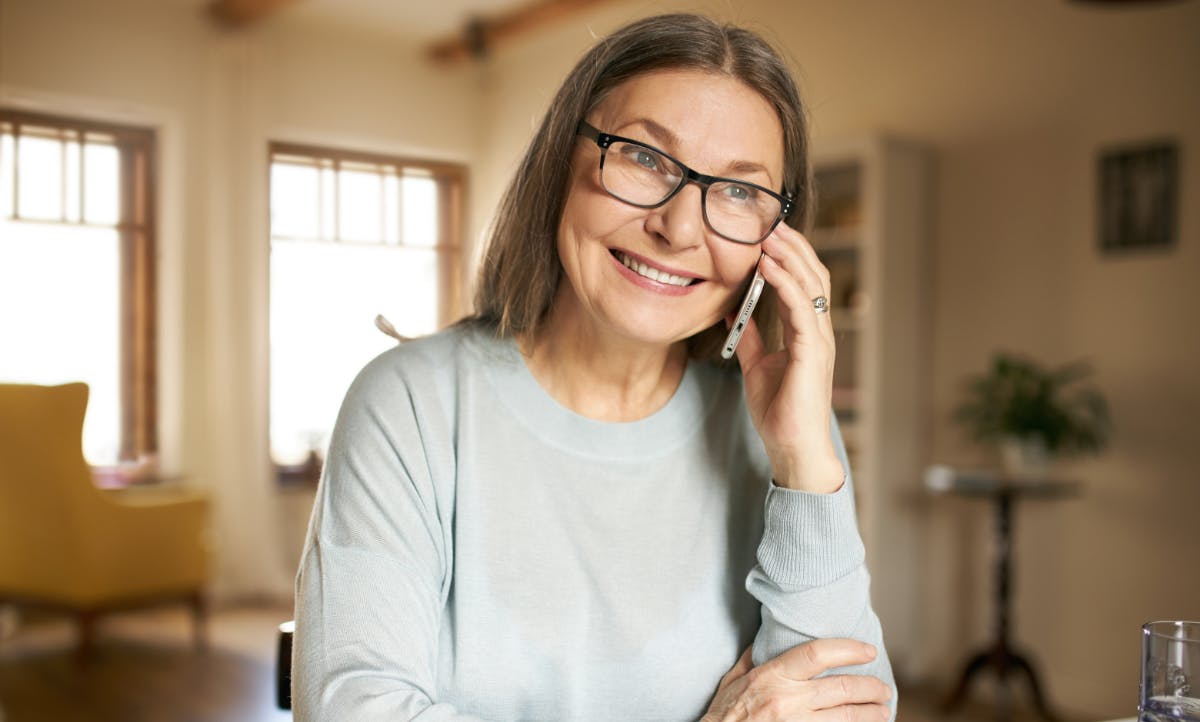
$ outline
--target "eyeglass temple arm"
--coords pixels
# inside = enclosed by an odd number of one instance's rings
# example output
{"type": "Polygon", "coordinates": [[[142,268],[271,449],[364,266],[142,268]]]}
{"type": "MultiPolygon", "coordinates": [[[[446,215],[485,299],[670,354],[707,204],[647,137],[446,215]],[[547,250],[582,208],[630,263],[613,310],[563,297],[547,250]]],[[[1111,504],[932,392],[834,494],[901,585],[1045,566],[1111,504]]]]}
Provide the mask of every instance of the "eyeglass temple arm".
{"type": "Polygon", "coordinates": [[[591,125],[585,120],[581,120],[577,126],[576,131],[578,135],[588,138],[598,143],[600,142],[601,133],[598,129],[591,125]]]}

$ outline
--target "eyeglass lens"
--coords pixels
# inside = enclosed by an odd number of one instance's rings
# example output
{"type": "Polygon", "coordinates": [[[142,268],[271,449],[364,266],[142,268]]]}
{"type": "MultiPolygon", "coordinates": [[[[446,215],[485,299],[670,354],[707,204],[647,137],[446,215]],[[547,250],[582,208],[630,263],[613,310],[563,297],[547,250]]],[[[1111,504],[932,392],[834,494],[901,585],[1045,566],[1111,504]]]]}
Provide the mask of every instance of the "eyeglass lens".
{"type": "MultiPolygon", "coordinates": [[[[601,183],[608,192],[623,201],[640,206],[653,206],[659,204],[678,188],[685,174],[679,164],[648,147],[633,143],[618,141],[609,146],[601,172],[601,183]]],[[[717,181],[705,188],[704,210],[707,222],[714,231],[731,240],[748,243],[758,242],[767,234],[779,216],[782,206],[778,199],[751,185],[730,181],[717,181]]]]}

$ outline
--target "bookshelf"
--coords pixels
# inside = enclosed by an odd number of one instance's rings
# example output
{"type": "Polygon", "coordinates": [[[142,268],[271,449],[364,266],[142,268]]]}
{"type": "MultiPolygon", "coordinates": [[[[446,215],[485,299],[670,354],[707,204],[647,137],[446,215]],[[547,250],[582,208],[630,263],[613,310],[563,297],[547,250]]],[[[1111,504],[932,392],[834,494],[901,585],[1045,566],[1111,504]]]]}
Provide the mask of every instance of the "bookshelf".
{"type": "Polygon", "coordinates": [[[919,650],[920,618],[914,591],[921,574],[918,555],[920,534],[919,503],[929,444],[929,365],[931,360],[933,159],[930,151],[916,144],[880,137],[818,145],[814,158],[814,176],[817,198],[814,227],[808,237],[831,275],[831,313],[837,342],[833,402],[851,462],[860,524],[872,573],[876,609],[883,621],[893,662],[901,673],[907,650],[919,650]]]}

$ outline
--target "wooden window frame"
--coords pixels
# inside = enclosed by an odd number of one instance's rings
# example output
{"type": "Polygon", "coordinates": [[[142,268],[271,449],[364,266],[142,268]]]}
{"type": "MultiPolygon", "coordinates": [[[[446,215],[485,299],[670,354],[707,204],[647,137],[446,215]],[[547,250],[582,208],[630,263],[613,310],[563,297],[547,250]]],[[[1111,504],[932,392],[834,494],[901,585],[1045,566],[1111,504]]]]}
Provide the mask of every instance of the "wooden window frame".
{"type": "MultiPolygon", "coordinates": [[[[268,145],[267,173],[268,199],[271,198],[271,169],[277,158],[308,158],[319,164],[326,163],[336,173],[346,164],[365,164],[380,167],[391,167],[401,177],[407,168],[429,174],[436,183],[438,202],[438,237],[434,246],[422,247],[436,252],[438,261],[438,326],[446,326],[462,315],[461,294],[466,204],[467,167],[463,164],[296,143],[272,141],[268,145]]],[[[315,485],[319,479],[322,461],[314,452],[304,461],[296,465],[275,464],[277,478],[284,486],[315,485]]],[[[362,242],[342,240],[338,235],[338,225],[335,219],[333,239],[317,239],[321,242],[350,244],[362,242]]],[[[268,222],[268,242],[275,241],[268,222]]],[[[402,237],[399,246],[404,246],[402,237]]]]}
{"type": "MultiPolygon", "coordinates": [[[[439,210],[438,228],[439,236],[436,244],[430,248],[439,254],[439,289],[445,289],[439,296],[439,324],[446,325],[461,315],[461,272],[465,223],[467,168],[462,164],[285,142],[270,142],[268,157],[268,188],[270,167],[277,156],[307,157],[331,163],[335,172],[341,170],[343,163],[364,163],[379,166],[391,166],[402,172],[406,168],[429,173],[437,183],[439,210]]],[[[327,242],[350,242],[340,240],[327,242]]]]}
{"type": "MultiPolygon", "coordinates": [[[[157,456],[159,446],[157,400],[156,134],[153,129],[0,108],[0,121],[10,126],[15,140],[19,141],[22,126],[57,130],[62,139],[71,134],[82,143],[94,136],[107,136],[117,149],[120,164],[119,217],[116,226],[120,250],[120,332],[119,390],[120,414],[118,462],[145,463],[157,456]]],[[[18,183],[14,182],[13,221],[46,222],[39,219],[22,219],[16,201],[18,183]]],[[[14,181],[19,180],[20,168],[19,142],[14,142],[14,181]]],[[[78,222],[63,218],[47,222],[75,225],[85,224],[82,213],[78,222]]]]}

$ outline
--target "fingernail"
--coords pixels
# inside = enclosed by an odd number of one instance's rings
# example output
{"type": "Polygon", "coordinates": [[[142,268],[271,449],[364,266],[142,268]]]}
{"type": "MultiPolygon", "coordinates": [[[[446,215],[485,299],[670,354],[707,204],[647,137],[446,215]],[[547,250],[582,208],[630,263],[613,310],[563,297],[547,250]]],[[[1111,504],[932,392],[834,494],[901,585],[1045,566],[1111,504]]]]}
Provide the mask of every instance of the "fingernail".
{"type": "Polygon", "coordinates": [[[891,711],[890,707],[884,706],[881,710],[881,718],[884,720],[889,720],[891,717],[891,711]]]}
{"type": "Polygon", "coordinates": [[[868,657],[870,659],[874,659],[877,655],[877,651],[875,646],[868,644],[864,644],[864,652],[868,657]]]}

